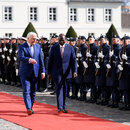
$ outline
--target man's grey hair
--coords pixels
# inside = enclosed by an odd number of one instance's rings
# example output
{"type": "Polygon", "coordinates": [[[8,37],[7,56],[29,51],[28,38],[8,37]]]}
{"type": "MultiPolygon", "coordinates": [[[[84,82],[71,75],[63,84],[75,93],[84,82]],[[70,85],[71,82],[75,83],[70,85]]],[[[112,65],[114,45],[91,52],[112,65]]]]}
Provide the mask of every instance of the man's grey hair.
{"type": "Polygon", "coordinates": [[[33,37],[31,36],[36,36],[37,39],[37,34],[34,32],[29,32],[27,35],[27,39],[33,37]]]}

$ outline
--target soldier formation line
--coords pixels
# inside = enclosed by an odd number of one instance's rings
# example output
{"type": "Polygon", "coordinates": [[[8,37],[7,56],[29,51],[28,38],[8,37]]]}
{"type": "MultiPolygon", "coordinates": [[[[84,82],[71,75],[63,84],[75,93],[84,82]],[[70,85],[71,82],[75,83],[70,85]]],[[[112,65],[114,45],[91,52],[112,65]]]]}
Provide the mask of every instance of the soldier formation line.
{"type": "MultiPolygon", "coordinates": [[[[67,82],[67,97],[73,99],[83,101],[87,103],[95,103],[99,105],[107,106],[113,108],[118,108],[121,110],[130,110],[130,37],[125,35],[122,39],[117,35],[113,35],[110,43],[106,36],[102,35],[97,39],[92,35],[87,38],[84,36],[79,36],[78,39],[74,38],[66,38],[66,44],[70,44],[74,49],[77,60],[78,75],[76,78],[68,79],[67,82]],[[88,92],[90,92],[90,96],[88,99],[88,92]]],[[[4,38],[0,38],[0,83],[8,85],[21,86],[20,80],[18,72],[19,66],[20,65],[19,60],[17,56],[18,50],[19,45],[23,44],[27,40],[24,38],[12,38],[6,37],[4,38]]],[[[49,88],[48,87],[50,84],[52,89],[53,87],[54,92],[50,94],[55,94],[55,86],[52,78],[50,81],[47,77],[49,53],[52,46],[58,44],[58,35],[53,35],[50,40],[44,37],[37,39],[37,43],[40,44],[44,55],[44,61],[46,72],[46,76],[44,80],[40,80],[40,71],[39,74],[39,81],[37,90],[46,92],[49,88]]]]}

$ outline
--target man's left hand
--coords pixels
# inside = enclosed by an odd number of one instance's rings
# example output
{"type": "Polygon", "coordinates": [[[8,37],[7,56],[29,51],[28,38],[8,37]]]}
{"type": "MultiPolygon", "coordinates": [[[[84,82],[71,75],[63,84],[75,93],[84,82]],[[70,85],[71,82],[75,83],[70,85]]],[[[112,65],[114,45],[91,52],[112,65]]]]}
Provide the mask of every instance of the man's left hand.
{"type": "Polygon", "coordinates": [[[74,79],[75,78],[77,77],[77,73],[75,72],[73,75],[74,79]]]}
{"type": "Polygon", "coordinates": [[[41,75],[41,79],[44,79],[45,77],[45,73],[42,73],[41,75]]]}

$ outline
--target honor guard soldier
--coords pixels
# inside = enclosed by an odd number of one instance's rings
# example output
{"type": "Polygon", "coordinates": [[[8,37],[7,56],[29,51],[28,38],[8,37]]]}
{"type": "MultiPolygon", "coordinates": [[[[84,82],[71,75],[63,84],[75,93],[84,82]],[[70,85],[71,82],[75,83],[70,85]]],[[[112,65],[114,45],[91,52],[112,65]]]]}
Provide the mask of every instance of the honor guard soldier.
{"type": "Polygon", "coordinates": [[[42,37],[41,40],[41,48],[43,52],[44,57],[44,61],[45,67],[46,76],[41,82],[41,88],[45,87],[44,88],[43,90],[41,90],[42,92],[44,90],[44,92],[48,91],[48,85],[49,85],[47,77],[47,68],[48,60],[49,52],[50,44],[48,43],[48,39],[46,37],[42,37]]]}
{"type": "Polygon", "coordinates": [[[99,39],[100,43],[99,51],[98,52],[98,58],[96,63],[95,61],[96,71],[96,75],[95,73],[96,79],[96,86],[98,87],[97,94],[97,99],[99,99],[99,101],[97,101],[97,104],[106,105],[108,104],[108,98],[107,93],[108,95],[108,89],[106,85],[106,59],[109,54],[110,47],[109,46],[108,44],[107,46],[107,37],[103,35],[101,35],[99,39]]]}
{"type": "Polygon", "coordinates": [[[123,91],[124,99],[124,107],[120,108],[121,109],[126,110],[130,110],[130,38],[129,36],[125,36],[122,40],[123,44],[123,46],[120,57],[120,64],[118,66],[119,70],[120,68],[119,81],[119,89],[123,91]]]}
{"type": "Polygon", "coordinates": [[[16,71],[16,65],[15,67],[17,59],[18,46],[17,42],[17,38],[13,37],[12,36],[10,43],[11,41],[11,45],[12,47],[10,51],[12,51],[10,64],[11,68],[11,81],[12,81],[11,85],[17,85],[16,71]]]}
{"type": "MultiPolygon", "coordinates": [[[[72,99],[77,99],[76,93],[76,89],[75,78],[71,78],[73,79],[70,79],[70,88],[72,88],[72,95],[69,97],[72,99]]],[[[73,48],[76,56],[78,48],[76,46],[76,38],[70,37],[69,41],[70,41],[69,43],[73,48]]],[[[69,90],[69,92],[70,92],[70,91],[69,90]]]]}
{"type": "Polygon", "coordinates": [[[77,52],[77,56],[78,70],[78,76],[75,81],[77,85],[76,86],[76,98],[78,94],[78,91],[79,87],[77,86],[80,86],[80,96],[79,100],[81,101],[85,101],[86,99],[86,87],[83,81],[83,77],[84,77],[83,73],[85,68],[84,69],[83,63],[86,59],[86,53],[87,49],[86,42],[86,37],[84,36],[79,36],[78,41],[79,50],[77,52]]]}
{"type": "Polygon", "coordinates": [[[50,53],[52,46],[56,45],[57,43],[58,45],[58,35],[54,34],[54,36],[53,34],[50,40],[50,42],[49,53],[50,53]]]}
{"type": "MultiPolygon", "coordinates": [[[[76,88],[75,82],[75,78],[72,77],[69,81],[69,87],[70,87],[67,91],[69,96],[71,99],[75,99],[75,88],[76,90],[75,86],[76,88]],[[70,97],[70,90],[72,87],[72,94],[70,97]]],[[[67,41],[69,40],[69,44],[73,47],[75,54],[76,55],[78,48],[76,46],[76,38],[70,37],[67,41]]]]}
{"type": "Polygon", "coordinates": [[[24,37],[19,38],[21,39],[20,43],[22,44],[26,42],[27,39],[24,37]]]}
{"type": "Polygon", "coordinates": [[[118,107],[119,97],[119,89],[118,91],[119,83],[118,78],[119,74],[119,70],[117,66],[118,64],[120,51],[121,51],[120,41],[120,37],[118,35],[114,35],[112,36],[111,49],[109,53],[109,56],[108,61],[106,65],[107,69],[107,75],[106,73],[107,78],[106,80],[106,84],[108,88],[111,88],[112,98],[112,104],[107,105],[113,108],[117,108],[118,107]]]}
{"type": "Polygon", "coordinates": [[[20,87],[21,85],[21,83],[18,71],[19,71],[20,63],[20,61],[18,57],[18,47],[26,41],[26,38],[22,37],[18,37],[17,40],[16,48],[15,53],[16,60],[15,63],[15,69],[16,75],[17,87],[20,87]]]}
{"type": "Polygon", "coordinates": [[[2,60],[3,62],[2,57],[2,38],[0,38],[0,83],[2,83],[2,60]]]}
{"type": "Polygon", "coordinates": [[[11,57],[10,57],[12,52],[11,52],[10,48],[11,50],[10,38],[9,37],[5,37],[4,40],[5,48],[4,46],[5,56],[5,69],[6,79],[6,83],[4,84],[9,85],[11,84],[11,71],[10,73],[11,69],[10,62],[11,61],[11,57]]]}
{"type": "Polygon", "coordinates": [[[2,58],[3,54],[2,56],[3,52],[3,42],[4,44],[3,38],[0,38],[0,83],[3,83],[3,73],[2,75],[3,69],[2,71],[3,67],[3,56],[2,58]]]}
{"type": "Polygon", "coordinates": [[[6,45],[4,41],[4,38],[1,38],[1,46],[2,50],[1,61],[1,73],[2,83],[5,83],[6,76],[5,69],[5,54],[7,50],[6,45]]]}
{"type": "Polygon", "coordinates": [[[90,93],[91,99],[88,101],[91,103],[95,103],[97,100],[97,88],[95,84],[95,74],[96,70],[95,63],[97,61],[97,57],[98,47],[95,43],[95,37],[92,35],[91,34],[88,38],[88,47],[86,55],[86,61],[84,63],[85,70],[84,73],[84,82],[86,82],[88,86],[89,88],[90,86],[91,91],[91,95],[90,93]]]}
{"type": "MultiPolygon", "coordinates": [[[[53,34],[50,41],[50,45],[49,54],[51,50],[51,49],[54,45],[58,44],[58,35],[54,34],[54,36],[53,34]]],[[[54,91],[49,94],[52,95],[56,94],[55,86],[54,81],[52,78],[49,82],[50,86],[51,85],[50,89],[51,87],[54,91]]]]}

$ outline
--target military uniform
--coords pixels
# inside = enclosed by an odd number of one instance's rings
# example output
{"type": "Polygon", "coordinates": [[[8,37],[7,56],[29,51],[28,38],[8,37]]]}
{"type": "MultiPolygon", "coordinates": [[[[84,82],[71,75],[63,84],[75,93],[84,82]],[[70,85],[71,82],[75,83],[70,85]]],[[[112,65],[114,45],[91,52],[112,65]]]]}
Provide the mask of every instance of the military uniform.
{"type": "Polygon", "coordinates": [[[46,71],[46,75],[44,79],[42,81],[41,79],[40,86],[40,91],[47,91],[48,89],[49,81],[48,83],[47,74],[47,67],[48,61],[49,51],[50,45],[47,41],[47,38],[43,38],[45,37],[41,38],[42,42],[41,40],[41,47],[44,57],[45,71],[46,69],[45,73],[46,71]]]}
{"type": "MultiPolygon", "coordinates": [[[[101,101],[98,102],[99,104],[102,103],[100,104],[105,105],[107,104],[109,99],[108,100],[109,96],[108,98],[109,89],[106,85],[106,68],[107,70],[106,65],[106,59],[109,53],[109,49],[110,49],[109,45],[106,44],[108,43],[102,43],[102,40],[101,42],[101,46],[100,44],[101,52],[98,53],[98,58],[99,62],[98,60],[97,65],[95,62],[96,69],[97,67],[96,73],[97,71],[96,76],[96,86],[98,87],[97,94],[97,98],[101,100],[101,101]],[[99,74],[98,75],[99,68],[100,70],[99,74]]],[[[101,35],[100,40],[105,39],[107,39],[106,36],[102,36],[101,35]]]]}
{"type": "MultiPolygon", "coordinates": [[[[118,79],[119,75],[119,70],[117,66],[118,65],[120,50],[121,52],[121,45],[120,47],[119,43],[115,43],[114,45],[112,42],[113,50],[109,53],[113,53],[111,54],[109,54],[109,60],[111,57],[111,61],[108,61],[108,62],[107,66],[111,65],[110,66],[110,68],[108,67],[108,72],[109,70],[110,69],[110,72],[107,76],[106,84],[108,88],[111,88],[112,98],[112,102],[111,107],[118,107],[119,97],[119,89],[118,91],[119,83],[118,79]]],[[[113,39],[117,39],[120,40],[119,37],[120,36],[115,35],[114,34],[113,39]]]]}
{"type": "MultiPolygon", "coordinates": [[[[87,72],[88,70],[87,74],[84,75],[84,80],[89,86],[91,90],[91,98],[89,102],[92,103],[96,102],[97,100],[97,86],[95,84],[95,74],[96,70],[95,63],[97,61],[97,57],[98,47],[95,43],[91,43],[91,45],[89,42],[90,51],[88,52],[87,50],[87,57],[89,57],[89,60],[85,62],[87,63],[86,66],[87,72]]],[[[90,35],[88,38],[88,41],[92,39],[92,40],[95,39],[94,36],[90,35]]]]}
{"type": "MultiPolygon", "coordinates": [[[[17,85],[17,81],[16,72],[16,64],[18,49],[18,43],[17,45],[16,41],[13,43],[12,44],[12,48],[11,61],[10,63],[11,67],[11,78],[12,84],[10,85],[17,85]]],[[[17,40],[15,39],[17,38],[12,38],[12,40],[17,40]]]]}
{"type": "Polygon", "coordinates": [[[76,95],[78,95],[78,87],[80,90],[80,96],[79,100],[82,101],[86,101],[86,86],[84,82],[83,83],[84,74],[83,76],[84,71],[85,67],[84,69],[83,63],[86,59],[86,55],[87,47],[85,43],[86,39],[85,36],[80,36],[79,39],[79,43],[81,39],[82,41],[83,39],[82,43],[83,42],[80,46],[80,53],[78,54],[77,55],[79,61],[78,62],[78,77],[76,78],[77,80],[76,79],[77,87],[76,95]],[[81,58],[80,56],[81,54],[81,58]]]}
{"type": "MultiPolygon", "coordinates": [[[[124,99],[124,101],[125,105],[124,110],[130,110],[130,42],[127,46],[126,44],[126,50],[124,55],[123,52],[123,48],[120,56],[122,60],[121,59],[121,63],[120,61],[121,64],[123,59],[124,65],[120,64],[119,63],[118,67],[120,70],[121,72],[122,70],[122,76],[119,81],[119,89],[123,91],[124,99]]],[[[125,40],[130,40],[130,39],[127,35],[125,38],[125,40]]]]}

